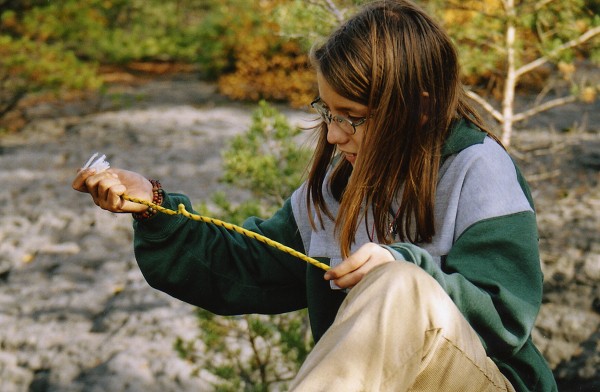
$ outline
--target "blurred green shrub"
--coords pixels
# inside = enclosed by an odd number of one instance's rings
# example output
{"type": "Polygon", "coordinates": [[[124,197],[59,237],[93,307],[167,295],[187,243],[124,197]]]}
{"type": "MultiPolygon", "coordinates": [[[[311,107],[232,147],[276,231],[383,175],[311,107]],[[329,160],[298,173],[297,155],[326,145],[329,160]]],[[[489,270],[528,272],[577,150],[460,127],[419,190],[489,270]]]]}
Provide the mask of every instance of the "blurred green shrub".
{"type": "MultiPolygon", "coordinates": [[[[300,185],[302,177],[310,159],[310,153],[307,149],[299,148],[297,138],[303,132],[298,128],[292,126],[284,115],[265,101],[261,101],[252,116],[252,123],[246,132],[233,138],[229,149],[223,153],[224,171],[223,180],[234,187],[248,190],[265,205],[279,207],[290,194],[300,185]]],[[[269,215],[274,211],[264,211],[269,215]]]]}
{"type": "Polygon", "coordinates": [[[301,46],[300,40],[283,34],[273,16],[276,10],[287,7],[287,0],[265,0],[257,1],[235,0],[70,0],[54,1],[28,0],[17,2],[0,0],[0,33],[3,57],[0,71],[5,92],[1,98],[0,117],[13,108],[25,94],[45,88],[54,89],[81,89],[99,87],[98,65],[126,65],[135,62],[163,62],[195,64],[202,77],[219,82],[220,92],[234,99],[256,101],[265,99],[290,102],[297,106],[305,105],[314,95],[314,74],[308,68],[305,48],[301,46]],[[44,76],[28,71],[36,67],[44,76]]]}
{"type": "MultiPolygon", "coordinates": [[[[96,72],[95,64],[81,62],[71,51],[67,50],[59,43],[49,44],[42,42],[37,42],[26,37],[14,37],[0,34],[0,119],[16,108],[20,101],[28,94],[44,90],[50,90],[57,94],[65,89],[78,90],[96,89],[101,85],[101,81],[96,72]]],[[[0,129],[15,131],[23,124],[23,120],[19,116],[11,122],[0,121],[0,129]]]]}
{"type": "MultiPolygon", "coordinates": [[[[217,316],[199,308],[197,312],[198,322],[198,334],[196,339],[177,339],[173,346],[180,356],[195,364],[197,376],[202,370],[211,373],[215,391],[254,391],[285,390],[285,384],[294,377],[313,345],[306,310],[278,315],[248,315],[233,317],[217,316]]],[[[310,158],[310,151],[299,144],[296,138],[301,131],[290,125],[285,116],[263,101],[253,114],[252,123],[248,130],[234,139],[224,154],[224,181],[237,189],[248,190],[251,196],[244,202],[234,206],[222,192],[213,197],[213,206],[209,208],[206,204],[197,208],[201,213],[237,224],[250,215],[266,217],[271,215],[302,181],[302,176],[310,158]]]]}
{"type": "Polygon", "coordinates": [[[218,192],[213,195],[211,206],[205,203],[196,207],[200,212],[239,225],[249,216],[267,217],[273,214],[302,182],[310,161],[311,151],[298,140],[303,132],[300,128],[291,125],[286,116],[262,99],[252,115],[252,121],[246,132],[236,136],[231,140],[228,148],[222,152],[223,166],[221,181],[235,189],[247,191],[250,196],[243,202],[234,205],[224,193],[218,192]]]}
{"type": "Polygon", "coordinates": [[[73,51],[79,59],[92,60],[102,63],[125,63],[135,60],[194,61],[201,44],[195,38],[203,15],[207,9],[204,1],[118,0],[89,0],[84,2],[76,0],[44,2],[21,13],[13,12],[17,19],[10,27],[11,32],[27,37],[38,42],[60,42],[65,49],[73,51]]]}

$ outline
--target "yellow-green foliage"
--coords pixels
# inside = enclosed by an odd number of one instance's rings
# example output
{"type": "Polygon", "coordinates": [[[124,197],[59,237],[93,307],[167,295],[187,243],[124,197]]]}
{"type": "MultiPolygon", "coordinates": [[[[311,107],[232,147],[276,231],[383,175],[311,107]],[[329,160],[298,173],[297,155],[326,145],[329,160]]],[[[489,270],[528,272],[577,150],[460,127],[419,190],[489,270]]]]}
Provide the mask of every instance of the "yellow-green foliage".
{"type": "Polygon", "coordinates": [[[287,101],[293,106],[299,107],[308,105],[314,97],[316,89],[314,71],[308,67],[308,58],[300,49],[298,44],[293,42],[275,42],[277,37],[262,36],[255,39],[236,54],[236,68],[234,72],[223,76],[219,79],[219,89],[225,95],[234,99],[256,101],[260,99],[265,99],[273,101],[287,101]]]}
{"type": "MultiPolygon", "coordinates": [[[[101,79],[97,76],[96,67],[91,63],[84,63],[77,59],[73,52],[64,49],[59,43],[49,44],[34,41],[26,37],[14,38],[8,35],[0,35],[0,119],[16,108],[20,101],[26,94],[43,90],[49,90],[56,93],[65,90],[88,90],[98,88],[101,84],[101,79]]],[[[9,124],[5,121],[0,123],[0,128],[16,131],[23,121],[19,118],[9,124]]]]}
{"type": "Polygon", "coordinates": [[[76,53],[79,58],[95,60],[104,63],[122,63],[137,60],[194,61],[200,44],[196,39],[198,28],[205,12],[202,2],[190,1],[183,5],[176,1],[140,0],[63,0],[45,2],[18,15],[13,21],[10,31],[39,42],[61,42],[64,47],[76,53]]]}
{"type": "Polygon", "coordinates": [[[290,102],[294,106],[305,106],[315,97],[315,72],[308,67],[308,57],[299,40],[282,35],[281,28],[273,18],[269,17],[285,0],[268,0],[257,2],[244,2],[243,7],[237,0],[222,3],[219,12],[221,16],[220,24],[227,27],[227,35],[224,44],[229,46],[230,69],[219,78],[219,88],[222,93],[234,99],[256,101],[261,99],[290,102]]]}
{"type": "Polygon", "coordinates": [[[8,62],[20,62],[24,53],[30,58],[44,62],[38,69],[46,72],[50,66],[64,70],[60,75],[52,69],[43,76],[28,71],[26,66],[12,68],[9,74],[27,82],[27,91],[55,86],[75,88],[93,85],[83,80],[96,72],[95,64],[117,65],[143,61],[179,62],[196,64],[201,74],[206,78],[219,81],[219,87],[224,94],[234,99],[257,101],[261,99],[290,102],[297,106],[306,105],[313,97],[315,90],[314,74],[307,66],[306,48],[301,46],[301,41],[282,35],[278,24],[271,15],[280,7],[285,7],[289,0],[189,0],[184,2],[175,0],[87,0],[38,1],[30,0],[16,5],[12,3],[0,12],[0,34],[3,38],[4,72],[8,62]],[[12,50],[19,45],[23,46],[23,52],[12,50]]]}
{"type": "Polygon", "coordinates": [[[101,81],[96,75],[95,65],[79,61],[72,51],[64,50],[60,44],[49,45],[31,40],[25,37],[15,39],[6,35],[0,35],[0,78],[7,79],[3,88],[11,86],[17,88],[27,82],[27,86],[31,91],[43,87],[50,87],[54,88],[61,87],[76,89],[80,90],[98,87],[101,81]]]}

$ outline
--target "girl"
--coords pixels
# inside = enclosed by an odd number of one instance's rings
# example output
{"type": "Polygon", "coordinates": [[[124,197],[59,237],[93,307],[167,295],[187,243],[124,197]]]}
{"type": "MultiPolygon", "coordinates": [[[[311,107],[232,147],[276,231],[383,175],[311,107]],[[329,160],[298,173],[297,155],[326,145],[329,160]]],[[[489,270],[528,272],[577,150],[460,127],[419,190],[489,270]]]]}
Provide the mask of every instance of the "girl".
{"type": "Polygon", "coordinates": [[[124,194],[156,202],[174,210],[180,202],[192,209],[187,196],[162,192],[159,183],[132,172],[116,169],[100,172],[80,170],[72,187],[91,194],[95,204],[109,211],[134,213],[135,255],[148,284],[180,299],[219,314],[280,313],[308,307],[315,346],[290,388],[296,391],[556,391],[555,381],[544,359],[532,343],[531,332],[542,301],[542,284],[535,215],[528,187],[506,151],[489,132],[468,102],[459,79],[459,66],[455,49],[445,31],[415,4],[405,0],[383,0],[370,3],[310,53],[318,84],[318,97],[311,105],[323,119],[317,129],[318,141],[308,179],[269,220],[249,218],[243,226],[291,247],[332,266],[327,272],[225,229],[155,212],[120,197],[124,194]]]}

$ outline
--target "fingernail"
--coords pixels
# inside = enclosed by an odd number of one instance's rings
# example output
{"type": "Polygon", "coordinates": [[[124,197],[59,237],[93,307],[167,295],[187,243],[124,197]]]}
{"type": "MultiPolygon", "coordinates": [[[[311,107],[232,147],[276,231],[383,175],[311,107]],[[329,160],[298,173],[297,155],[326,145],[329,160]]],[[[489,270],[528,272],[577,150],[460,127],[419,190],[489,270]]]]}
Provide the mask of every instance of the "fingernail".
{"type": "Polygon", "coordinates": [[[324,275],[324,279],[326,280],[330,280],[331,278],[331,274],[328,272],[327,271],[324,275]]]}

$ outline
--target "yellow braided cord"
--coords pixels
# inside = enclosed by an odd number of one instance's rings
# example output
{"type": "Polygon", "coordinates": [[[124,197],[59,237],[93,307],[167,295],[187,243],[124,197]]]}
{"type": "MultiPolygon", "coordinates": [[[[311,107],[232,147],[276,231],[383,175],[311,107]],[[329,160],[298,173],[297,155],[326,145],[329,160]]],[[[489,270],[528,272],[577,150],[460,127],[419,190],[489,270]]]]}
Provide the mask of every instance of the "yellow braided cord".
{"type": "Polygon", "coordinates": [[[145,205],[168,215],[182,215],[187,218],[195,221],[199,221],[212,224],[223,227],[228,230],[236,232],[266,244],[298,258],[326,271],[331,268],[327,265],[313,258],[307,256],[295,250],[269,238],[235,225],[213,218],[190,213],[185,208],[183,204],[178,204],[178,211],[171,210],[142,199],[132,197],[127,195],[122,195],[123,199],[136,203],[145,205]]]}

